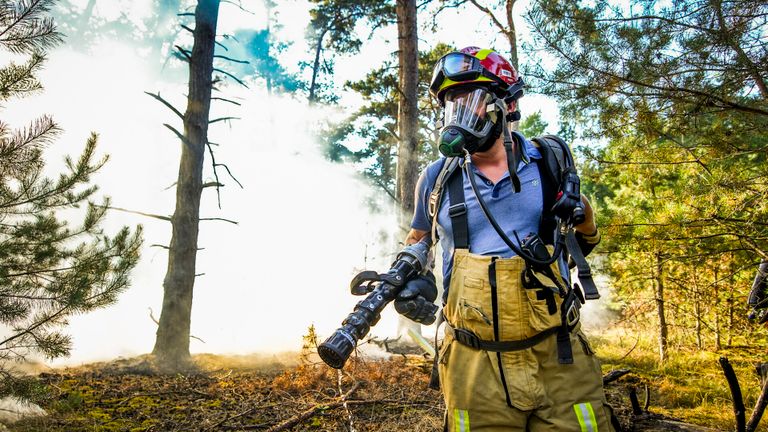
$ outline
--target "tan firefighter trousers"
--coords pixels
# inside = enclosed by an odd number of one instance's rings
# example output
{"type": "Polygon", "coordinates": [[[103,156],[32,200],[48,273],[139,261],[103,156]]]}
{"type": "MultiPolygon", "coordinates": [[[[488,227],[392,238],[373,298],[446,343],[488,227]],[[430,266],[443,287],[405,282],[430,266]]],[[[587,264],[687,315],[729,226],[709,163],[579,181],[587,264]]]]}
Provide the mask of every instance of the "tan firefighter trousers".
{"type": "MultiPolygon", "coordinates": [[[[574,432],[611,432],[610,409],[605,400],[600,365],[578,324],[570,334],[573,357],[573,364],[558,363],[557,336],[553,334],[531,348],[507,352],[495,352],[472,348],[457,341],[449,327],[440,350],[439,373],[445,400],[447,430],[453,432],[529,431],[574,432]]],[[[498,341],[520,341],[561,324],[559,308],[562,299],[555,293],[558,312],[550,314],[546,302],[535,290],[522,287],[521,274],[525,265],[521,258],[500,259],[472,254],[464,249],[456,249],[448,298],[444,310],[445,318],[450,327],[472,331],[480,340],[494,341],[494,321],[498,332],[498,341]],[[489,267],[494,262],[497,317],[495,321],[489,267]]],[[[551,267],[556,277],[561,278],[555,262],[551,267]]]]}

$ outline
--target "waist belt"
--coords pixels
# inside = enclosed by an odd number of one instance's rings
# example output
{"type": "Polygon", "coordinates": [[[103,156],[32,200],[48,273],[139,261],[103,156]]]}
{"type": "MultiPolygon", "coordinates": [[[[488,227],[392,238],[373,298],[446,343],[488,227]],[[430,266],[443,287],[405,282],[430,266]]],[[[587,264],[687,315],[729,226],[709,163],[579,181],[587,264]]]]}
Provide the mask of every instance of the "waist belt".
{"type": "Polygon", "coordinates": [[[446,322],[446,333],[451,335],[460,343],[471,348],[485,350],[485,351],[502,352],[518,351],[530,348],[545,340],[545,339],[561,330],[561,327],[554,327],[543,331],[529,338],[516,341],[496,341],[482,340],[471,331],[459,328],[455,328],[446,322]]]}

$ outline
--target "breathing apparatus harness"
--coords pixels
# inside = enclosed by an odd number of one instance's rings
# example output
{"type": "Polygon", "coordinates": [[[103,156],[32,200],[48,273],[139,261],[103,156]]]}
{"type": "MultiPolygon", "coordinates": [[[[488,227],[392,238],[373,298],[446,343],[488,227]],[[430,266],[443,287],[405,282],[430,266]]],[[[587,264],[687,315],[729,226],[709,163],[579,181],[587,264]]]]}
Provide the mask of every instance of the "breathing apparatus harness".
{"type": "MultiPolygon", "coordinates": [[[[462,148],[462,156],[448,153],[429,198],[428,209],[432,222],[432,238],[436,239],[437,216],[445,185],[447,186],[451,205],[448,210],[452,225],[455,248],[469,248],[467,209],[464,198],[463,175],[467,176],[474,194],[485,217],[506,245],[526,262],[521,279],[525,288],[542,289],[541,296],[546,300],[550,315],[558,312],[554,297],[555,293],[563,298],[560,309],[561,325],[544,331],[528,339],[517,341],[481,340],[471,332],[448,325],[448,330],[458,342],[473,348],[499,352],[520,350],[532,347],[553,334],[557,334],[558,358],[560,363],[569,364],[573,362],[569,333],[578,324],[580,307],[586,300],[599,298],[599,294],[592,279],[590,270],[573,231],[573,226],[583,222],[585,217],[581,204],[580,183],[569,148],[559,137],[549,135],[533,139],[543,155],[539,167],[543,185],[546,179],[554,184],[557,194],[551,207],[547,208],[545,198],[545,215],[553,217],[555,226],[552,242],[554,249],[550,254],[545,242],[538,234],[530,233],[522,241],[515,231],[516,242],[512,241],[499,225],[478,190],[471,166],[472,149],[462,148]],[[575,282],[572,286],[564,286],[549,266],[562,256],[567,260],[570,255],[578,268],[578,276],[584,291],[575,282]],[[556,288],[548,287],[539,280],[536,274],[541,274],[554,281],[556,288]]],[[[496,111],[497,121],[501,126],[511,183],[515,193],[520,192],[521,186],[517,171],[520,161],[530,162],[523,150],[524,138],[507,128],[507,121],[520,118],[518,112],[508,113],[505,99],[497,98],[493,105],[496,111]]],[[[433,378],[432,386],[438,385],[433,378]]]]}

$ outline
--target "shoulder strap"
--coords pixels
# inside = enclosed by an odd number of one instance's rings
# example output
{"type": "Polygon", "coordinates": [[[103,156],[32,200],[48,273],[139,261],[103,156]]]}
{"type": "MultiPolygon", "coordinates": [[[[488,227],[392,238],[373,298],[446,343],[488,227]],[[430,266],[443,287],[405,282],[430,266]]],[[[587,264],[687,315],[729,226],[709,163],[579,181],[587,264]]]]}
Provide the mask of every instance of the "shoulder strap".
{"type": "MultiPolygon", "coordinates": [[[[531,139],[537,146],[542,154],[542,158],[546,167],[547,175],[555,186],[554,190],[556,194],[560,192],[563,175],[567,172],[577,172],[569,146],[559,137],[554,135],[546,135],[531,139]]],[[[600,295],[592,278],[590,268],[575,237],[573,230],[566,235],[566,248],[578,269],[578,277],[582,285],[586,299],[598,299],[600,295]]],[[[551,215],[542,220],[542,227],[546,227],[545,233],[551,227],[547,224],[551,215]]],[[[549,207],[545,196],[545,209],[549,207]]]]}
{"type": "Polygon", "coordinates": [[[541,154],[547,168],[547,174],[556,186],[555,190],[559,190],[562,177],[562,173],[568,169],[575,169],[573,162],[573,158],[569,147],[561,138],[554,135],[546,135],[531,139],[537,146],[541,154]]]}
{"type": "Polygon", "coordinates": [[[431,220],[433,219],[439,208],[442,198],[443,188],[451,173],[455,171],[459,164],[459,157],[448,157],[444,158],[442,167],[437,177],[431,193],[430,194],[428,205],[428,214],[431,220]]]}
{"type": "Polygon", "coordinates": [[[459,249],[469,249],[469,234],[467,208],[465,201],[464,191],[463,170],[456,170],[449,176],[448,183],[449,199],[451,204],[448,211],[451,222],[454,244],[454,248],[459,249]]]}

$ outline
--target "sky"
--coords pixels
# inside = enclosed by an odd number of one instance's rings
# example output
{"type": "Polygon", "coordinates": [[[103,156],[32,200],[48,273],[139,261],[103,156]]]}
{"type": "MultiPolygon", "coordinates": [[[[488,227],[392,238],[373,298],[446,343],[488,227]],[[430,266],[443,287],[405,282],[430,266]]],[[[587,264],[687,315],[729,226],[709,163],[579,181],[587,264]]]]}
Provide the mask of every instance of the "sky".
{"type": "MultiPolygon", "coordinates": [[[[227,164],[243,188],[220,172],[224,184],[219,210],[213,189],[205,190],[200,216],[233,219],[239,223],[201,222],[197,269],[202,274],[195,283],[191,348],[193,352],[240,353],[298,350],[309,325],[315,325],[319,334],[330,335],[359,299],[349,295],[348,284],[354,274],[364,269],[386,271],[400,245],[393,208],[386,195],[365,182],[353,167],[327,162],[310,133],[320,122],[348,114],[359,101],[347,94],[339,107],[310,109],[301,98],[270,96],[259,82],[250,82],[249,90],[231,84],[224,89],[243,103],[241,107],[214,105],[212,116],[235,116],[241,119],[211,125],[210,140],[221,144],[216,150],[216,160],[227,164]],[[376,202],[383,211],[371,212],[369,202],[376,202]]],[[[19,128],[43,113],[51,114],[65,132],[46,152],[50,173],[60,170],[64,155],[78,155],[91,131],[99,133],[99,154],[109,154],[109,162],[93,180],[116,207],[160,215],[173,214],[175,182],[181,145],[162,123],[181,124],[172,113],[143,92],[159,93],[180,108],[185,105],[186,79],[179,65],[150,58],[148,49],[125,35],[97,35],[83,47],[76,37],[50,52],[45,69],[38,76],[46,89],[38,95],[12,102],[12,108],[0,111],[4,121],[19,128]]],[[[167,245],[170,238],[170,223],[125,212],[110,211],[104,229],[114,233],[123,225],[144,227],[145,242],[140,263],[131,275],[132,283],[116,305],[71,319],[67,332],[74,338],[73,354],[52,364],[73,364],[151,352],[162,300],[162,283],[167,264],[167,251],[153,245],[167,245]]],[[[495,37],[495,31],[480,13],[470,8],[465,14],[446,11],[436,34],[423,32],[420,41],[426,48],[440,41],[460,46],[481,45],[495,37]]],[[[277,1],[282,39],[293,43],[281,59],[289,69],[309,57],[303,37],[310,9],[304,0],[277,1]]],[[[358,79],[396,50],[395,28],[382,30],[355,56],[337,58],[337,82],[358,79]]],[[[221,7],[218,33],[233,33],[240,29],[258,29],[266,26],[266,12],[259,1],[242,1],[249,13],[224,2],[221,7]]],[[[151,15],[151,0],[98,0],[94,16],[108,20],[119,19],[121,10],[138,23],[151,15]]],[[[554,102],[542,96],[526,95],[525,106],[542,110],[544,119],[554,126],[558,120],[554,102]]],[[[372,333],[382,337],[394,336],[397,328],[396,314],[390,307],[372,333]]],[[[528,5],[523,0],[516,8],[522,38],[527,33],[518,14],[528,5]]],[[[84,8],[87,0],[72,0],[74,8],[84,8]]],[[[208,166],[205,181],[213,180],[208,166]]]]}

